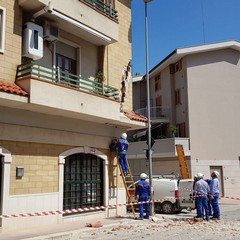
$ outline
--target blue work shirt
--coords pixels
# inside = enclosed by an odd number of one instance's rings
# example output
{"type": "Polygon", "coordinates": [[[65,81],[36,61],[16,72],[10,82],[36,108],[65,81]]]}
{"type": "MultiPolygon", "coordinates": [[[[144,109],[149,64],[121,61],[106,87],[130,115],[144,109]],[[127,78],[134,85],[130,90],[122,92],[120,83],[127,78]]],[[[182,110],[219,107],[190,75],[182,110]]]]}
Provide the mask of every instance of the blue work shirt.
{"type": "Polygon", "coordinates": [[[118,153],[121,154],[126,154],[126,151],[127,153],[129,143],[128,142],[126,139],[121,138],[119,139],[118,140],[117,145],[118,153]]]}
{"type": "Polygon", "coordinates": [[[219,180],[216,178],[212,178],[212,180],[210,184],[210,194],[214,196],[216,193],[219,193],[219,180]]]}
{"type": "Polygon", "coordinates": [[[148,181],[144,180],[140,180],[137,184],[136,186],[135,195],[135,196],[138,195],[141,197],[142,196],[150,196],[151,192],[150,186],[148,181]]]}
{"type": "Polygon", "coordinates": [[[195,183],[195,187],[194,190],[196,195],[207,195],[210,191],[209,185],[208,184],[205,180],[201,179],[199,180],[195,183]]]}

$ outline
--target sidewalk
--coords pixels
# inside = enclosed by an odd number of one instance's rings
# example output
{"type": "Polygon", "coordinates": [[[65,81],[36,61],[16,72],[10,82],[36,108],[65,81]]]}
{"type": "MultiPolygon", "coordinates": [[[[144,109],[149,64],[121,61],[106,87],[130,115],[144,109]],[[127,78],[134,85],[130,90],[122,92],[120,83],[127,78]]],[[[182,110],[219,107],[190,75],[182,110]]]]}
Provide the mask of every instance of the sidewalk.
{"type": "Polygon", "coordinates": [[[38,228],[27,229],[11,232],[6,232],[0,233],[0,240],[41,240],[48,239],[55,240],[60,240],[71,239],[77,233],[84,231],[96,231],[97,228],[91,227],[87,227],[86,224],[89,223],[94,224],[100,221],[103,226],[99,228],[101,228],[107,228],[121,224],[132,223],[139,221],[135,220],[133,214],[129,215],[125,217],[103,218],[90,221],[89,220],[83,221],[77,221],[51,225],[49,226],[42,226],[38,228]]]}
{"type": "MultiPolygon", "coordinates": [[[[24,240],[22,239],[29,240],[63,240],[78,239],[79,234],[84,231],[91,231],[96,232],[98,228],[88,227],[85,225],[88,223],[94,224],[100,221],[103,226],[100,228],[107,228],[122,224],[136,224],[140,221],[135,220],[133,214],[129,214],[123,217],[106,218],[96,219],[93,221],[85,220],[87,221],[80,221],[70,222],[59,224],[47,226],[31,229],[22,230],[11,232],[6,232],[0,233],[0,240],[24,240]]],[[[172,214],[168,215],[160,214],[156,214],[156,217],[166,219],[187,218],[196,216],[194,212],[189,212],[184,210],[179,214],[172,214]]],[[[222,205],[231,205],[240,204],[240,200],[233,199],[227,198],[221,198],[219,202],[221,206],[222,205]]],[[[134,215],[138,217],[138,214],[134,215]]]]}

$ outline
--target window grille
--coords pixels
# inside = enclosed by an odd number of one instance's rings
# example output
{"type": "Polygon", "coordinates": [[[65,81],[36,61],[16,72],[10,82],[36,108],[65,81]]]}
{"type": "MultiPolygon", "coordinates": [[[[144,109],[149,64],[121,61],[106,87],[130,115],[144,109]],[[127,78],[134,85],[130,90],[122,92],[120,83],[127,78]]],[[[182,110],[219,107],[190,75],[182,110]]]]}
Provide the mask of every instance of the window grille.
{"type": "Polygon", "coordinates": [[[67,157],[65,161],[64,172],[64,187],[63,208],[64,210],[71,209],[82,208],[86,208],[103,205],[103,161],[95,155],[82,153],[78,153],[67,157]]]}

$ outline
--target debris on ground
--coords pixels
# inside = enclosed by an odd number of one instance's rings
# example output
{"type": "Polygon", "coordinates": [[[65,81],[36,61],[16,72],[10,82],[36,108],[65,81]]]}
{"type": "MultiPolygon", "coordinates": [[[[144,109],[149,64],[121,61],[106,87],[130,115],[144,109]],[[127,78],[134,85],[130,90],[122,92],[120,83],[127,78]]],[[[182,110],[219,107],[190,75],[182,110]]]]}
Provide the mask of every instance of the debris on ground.
{"type": "Polygon", "coordinates": [[[99,221],[95,222],[97,223],[86,223],[86,227],[98,228],[103,226],[103,224],[99,221]]]}
{"type": "Polygon", "coordinates": [[[151,218],[153,222],[157,222],[164,219],[162,218],[164,217],[159,218],[159,217],[152,216],[154,217],[151,218]]]}

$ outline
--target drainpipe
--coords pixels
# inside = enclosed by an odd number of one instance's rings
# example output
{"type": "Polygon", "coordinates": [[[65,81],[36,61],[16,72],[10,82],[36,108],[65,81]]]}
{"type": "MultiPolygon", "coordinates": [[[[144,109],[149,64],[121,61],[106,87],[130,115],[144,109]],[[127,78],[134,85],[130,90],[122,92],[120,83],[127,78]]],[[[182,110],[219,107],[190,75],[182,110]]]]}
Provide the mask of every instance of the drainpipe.
{"type": "Polygon", "coordinates": [[[53,5],[51,1],[50,0],[47,6],[46,6],[41,10],[33,14],[32,18],[33,22],[35,19],[43,14],[49,12],[47,13],[52,13],[53,9],[53,5]]]}

